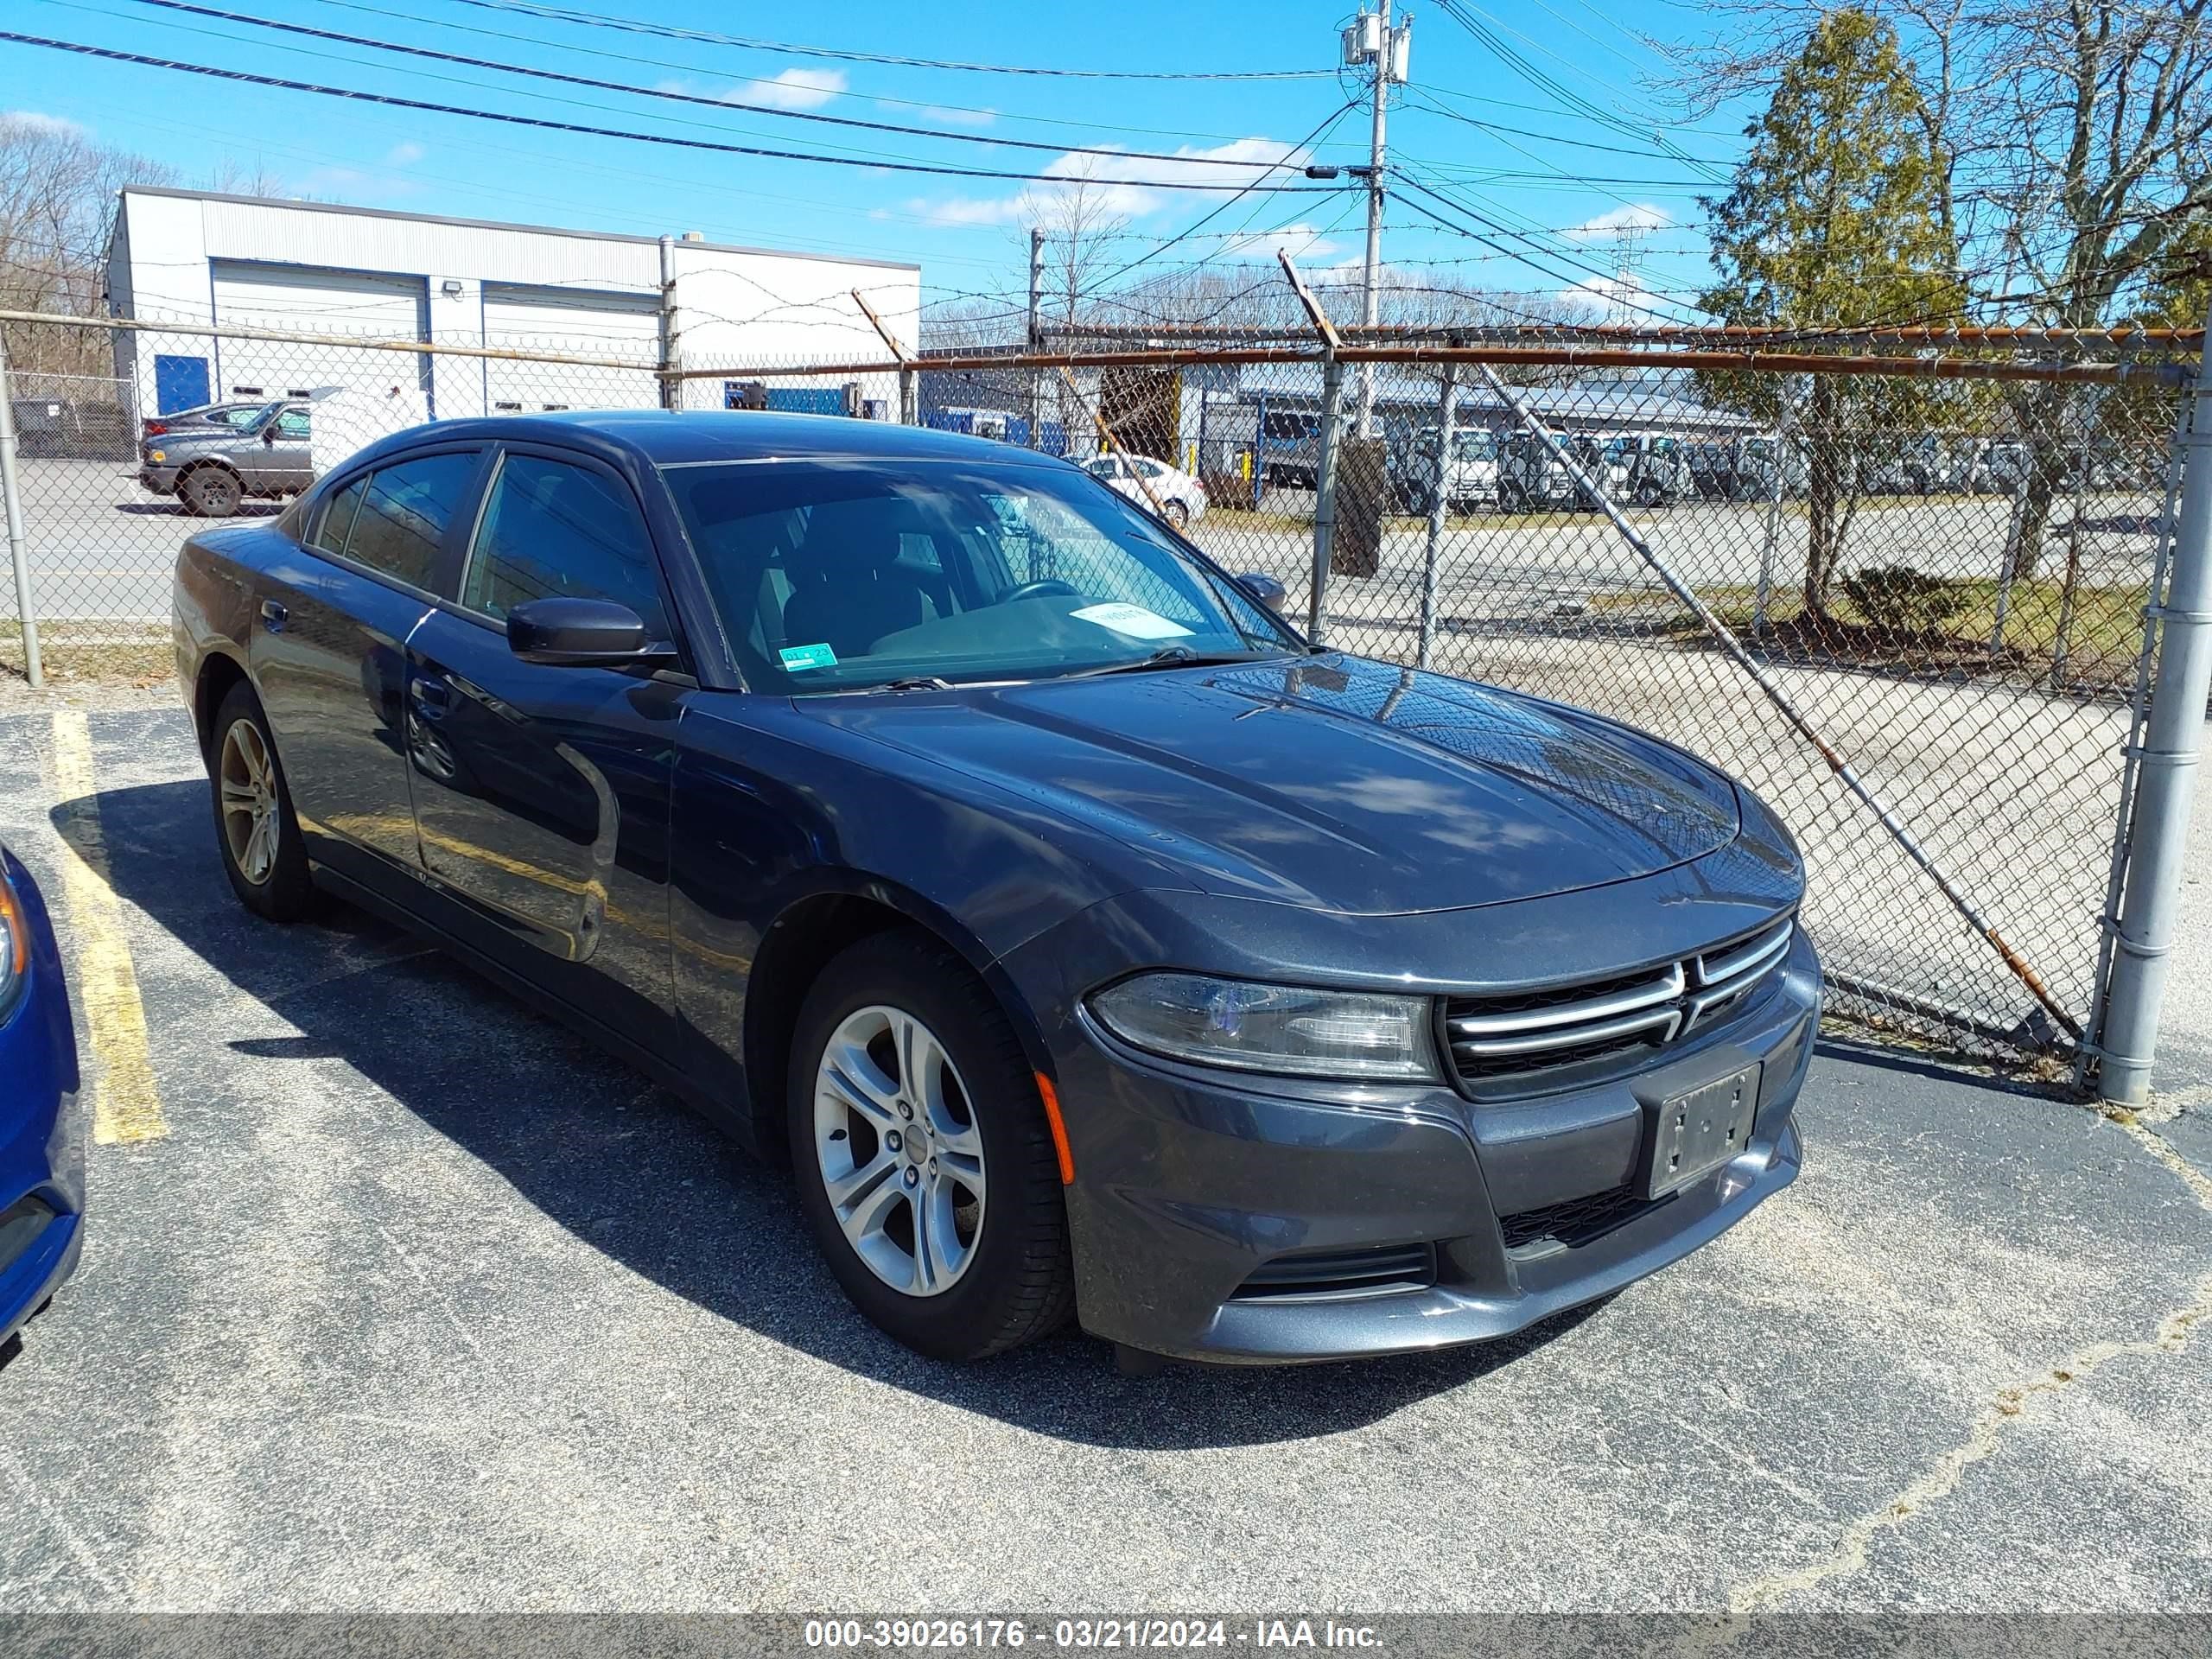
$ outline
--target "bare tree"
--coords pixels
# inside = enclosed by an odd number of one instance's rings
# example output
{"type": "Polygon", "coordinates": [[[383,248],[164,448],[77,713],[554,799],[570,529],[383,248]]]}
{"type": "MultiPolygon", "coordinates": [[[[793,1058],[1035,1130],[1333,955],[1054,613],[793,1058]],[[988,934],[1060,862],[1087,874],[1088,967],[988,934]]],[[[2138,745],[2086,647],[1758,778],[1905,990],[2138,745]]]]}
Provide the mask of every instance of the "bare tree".
{"type": "MultiPolygon", "coordinates": [[[[105,257],[118,189],[128,182],[165,182],[172,175],[156,163],[96,143],[83,129],[43,116],[0,115],[0,308],[88,316],[99,311],[105,283],[105,257]]],[[[111,367],[106,342],[81,331],[10,325],[5,334],[10,363],[22,371],[105,374],[111,367]]]]}

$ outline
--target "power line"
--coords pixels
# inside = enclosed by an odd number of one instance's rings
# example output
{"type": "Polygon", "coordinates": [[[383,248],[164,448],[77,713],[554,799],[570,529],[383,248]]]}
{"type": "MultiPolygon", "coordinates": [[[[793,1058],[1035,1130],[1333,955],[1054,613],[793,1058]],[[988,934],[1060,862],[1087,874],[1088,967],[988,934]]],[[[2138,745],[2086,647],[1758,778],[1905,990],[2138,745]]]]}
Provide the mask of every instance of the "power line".
{"type": "MultiPolygon", "coordinates": [[[[1153,260],[1187,238],[1227,211],[1252,189],[1249,185],[1246,190],[1228,197],[1187,228],[1137,257],[1090,287],[1092,293],[1153,260]]],[[[1350,99],[1325,117],[1298,145],[1292,154],[1305,153],[1323,138],[1354,105],[1350,99]]],[[[1268,175],[1263,173],[1251,182],[1255,185],[1268,175]]],[[[1274,165],[1279,167],[1288,164],[1287,159],[1274,165]]]]}
{"type": "Polygon", "coordinates": [[[457,3],[579,25],[781,54],[905,67],[1025,76],[1156,81],[1266,81],[1333,78],[1333,70],[1210,71],[1141,71],[1076,69],[938,60],[820,47],[698,30],[514,0],[454,0],[457,3]]]}
{"type": "Polygon", "coordinates": [[[865,130],[1046,153],[1100,156],[1117,160],[1151,160],[1174,163],[1256,169],[1262,177],[1280,163],[1230,158],[1133,150],[1115,147],[1071,145],[935,129],[783,108],[568,73],[258,17],[178,0],[133,0],[134,3],[338,43],[606,92],[865,130]]]}
{"type": "MultiPolygon", "coordinates": [[[[1471,237],[1572,288],[1585,287],[1590,276],[1609,283],[1617,281],[1613,274],[1589,266],[1580,266],[1585,276],[1580,279],[1565,276],[1527,252],[1503,248],[1489,236],[1451,221],[1417,200],[1407,204],[1446,230],[1471,237]]],[[[1535,240],[1484,217],[1480,213],[1409,177],[1406,181],[1412,189],[1429,197],[1447,208],[1467,215],[1492,231],[1535,247],[1535,240]]],[[[1667,322],[1676,322],[1680,319],[1623,295],[1617,296],[1624,308],[1635,309],[1667,322]]],[[[1547,257],[1565,257],[1543,250],[1547,257]]],[[[1566,260],[1572,269],[1576,262],[1566,260]]]]}
{"type": "MultiPolygon", "coordinates": [[[[1058,175],[791,150],[614,128],[445,104],[308,82],[10,31],[0,31],[0,41],[231,81],[387,106],[534,128],[719,153],[935,175],[1060,185],[1074,182],[1162,189],[1243,193],[1253,186],[1146,178],[1109,178],[1083,175],[1058,175]]],[[[1325,187],[1258,186],[1266,194],[1329,194],[1325,187]]]]}

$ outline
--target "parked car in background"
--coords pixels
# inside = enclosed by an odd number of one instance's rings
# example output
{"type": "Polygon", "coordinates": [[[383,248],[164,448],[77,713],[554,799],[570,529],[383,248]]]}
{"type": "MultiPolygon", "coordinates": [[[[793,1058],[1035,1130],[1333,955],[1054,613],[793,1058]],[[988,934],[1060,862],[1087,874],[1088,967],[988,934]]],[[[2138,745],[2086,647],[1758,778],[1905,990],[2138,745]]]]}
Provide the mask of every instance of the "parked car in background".
{"type": "Polygon", "coordinates": [[[1670,435],[1649,433],[1618,434],[1606,442],[1603,453],[1608,471],[1606,486],[1617,500],[1647,507],[1679,503],[1694,493],[1694,485],[1688,458],[1686,441],[1670,435]]]}
{"type": "MultiPolygon", "coordinates": [[[[1507,434],[1499,445],[1497,462],[1497,505],[1503,512],[1522,512],[1534,510],[1595,506],[1595,501],[1554,455],[1550,446],[1533,433],[1518,430],[1507,434]]],[[[1617,482],[1606,463],[1604,440],[1594,434],[1563,434],[1563,442],[1584,474],[1610,492],[1617,482]]]]}
{"type": "MultiPolygon", "coordinates": [[[[1446,470],[1446,504],[1449,511],[1461,511],[1497,501],[1498,480],[1498,435],[1486,427],[1454,428],[1451,455],[1446,470]]],[[[1404,448],[1403,479],[1398,491],[1408,511],[1423,514],[1433,511],[1437,499],[1440,428],[1432,425],[1412,432],[1404,448]]]]}
{"type": "Polygon", "coordinates": [[[1821,974],[1797,917],[1804,872],[1787,831],[1746,789],[1681,749],[1583,710],[1307,645],[1273,612],[1278,584],[1225,571],[1078,467],[990,441],[855,419],[640,410],[446,423],[387,437],[337,467],[279,518],[194,534],[175,568],[177,664],[208,774],[214,849],[241,904],[269,921],[299,921],[321,887],[402,920],[607,1046],[793,1171],[803,1219],[851,1302],[899,1341],[947,1360],[1003,1352],[1065,1321],[1149,1353],[1255,1363],[1424,1350],[1499,1337],[1662,1268],[1741,1220],[1798,1173],[1794,1107],[1813,1054],[1821,974]]]}
{"type": "Polygon", "coordinates": [[[54,932],[41,896],[21,862],[0,847],[0,1344],[9,1341],[73,1271],[81,1249],[84,1198],[84,1146],[78,1111],[79,1070],[68,994],[54,932]]]}
{"type": "Polygon", "coordinates": [[[217,403],[166,413],[144,419],[141,424],[141,439],[199,432],[207,429],[239,430],[254,423],[269,405],[264,398],[242,402],[217,403]]]}
{"type": "Polygon", "coordinates": [[[132,454],[131,420],[121,404],[110,400],[62,397],[18,397],[10,399],[10,409],[17,436],[19,454],[26,459],[124,460],[132,454]]]}
{"type": "Polygon", "coordinates": [[[1147,488],[1168,521],[1179,528],[1198,521],[1208,509],[1208,498],[1201,481],[1184,471],[1150,457],[1103,454],[1085,463],[1085,470],[1126,498],[1148,507],[1147,488]]]}
{"type": "Polygon", "coordinates": [[[279,400],[263,404],[249,421],[232,424],[215,423],[149,436],[141,441],[138,482],[151,493],[175,497],[187,512],[201,517],[231,517],[248,497],[278,498],[298,494],[314,480],[309,405],[303,401],[279,400]]]}

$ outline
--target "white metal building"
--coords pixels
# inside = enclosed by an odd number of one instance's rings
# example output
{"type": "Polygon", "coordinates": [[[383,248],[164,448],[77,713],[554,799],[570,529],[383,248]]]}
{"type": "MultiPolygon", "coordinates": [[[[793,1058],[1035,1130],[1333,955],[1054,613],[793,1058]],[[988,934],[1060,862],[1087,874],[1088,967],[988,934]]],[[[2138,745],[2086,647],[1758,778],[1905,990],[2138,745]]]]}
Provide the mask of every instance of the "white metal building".
{"type": "MultiPolygon", "coordinates": [[[[908,264],[737,247],[699,240],[573,231],[204,192],[132,187],[123,191],[107,257],[110,313],[149,321],[404,340],[618,359],[634,371],[162,333],[120,336],[118,372],[133,382],[141,410],[160,413],[205,402],[302,394],[329,385],[381,389],[401,378],[418,384],[435,418],[566,407],[652,406],[659,397],[654,369],[670,348],[683,364],[894,359],[852,296],[857,289],[906,348],[916,344],[920,270],[908,264]]],[[[687,406],[720,407],[730,394],[718,380],[686,383],[687,406]]]]}

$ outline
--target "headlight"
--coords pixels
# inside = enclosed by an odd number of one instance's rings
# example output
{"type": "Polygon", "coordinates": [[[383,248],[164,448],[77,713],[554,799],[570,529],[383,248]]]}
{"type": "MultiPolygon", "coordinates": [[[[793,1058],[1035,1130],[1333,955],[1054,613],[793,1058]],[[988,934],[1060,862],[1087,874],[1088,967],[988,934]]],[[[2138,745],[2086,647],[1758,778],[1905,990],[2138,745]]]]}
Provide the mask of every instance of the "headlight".
{"type": "Polygon", "coordinates": [[[165,462],[165,452],[158,448],[149,450],[148,457],[150,462],[160,463],[165,462]]]}
{"type": "Polygon", "coordinates": [[[1433,1080],[1439,1077],[1427,998],[1281,986],[1172,972],[1147,972],[1122,982],[1090,997],[1091,1011],[1112,1033],[1136,1047],[1172,1058],[1240,1070],[1306,1076],[1389,1080],[1433,1080]]]}
{"type": "Polygon", "coordinates": [[[30,944],[28,918],[4,872],[0,872],[0,1017],[9,1011],[20,993],[27,975],[30,944]]]}

